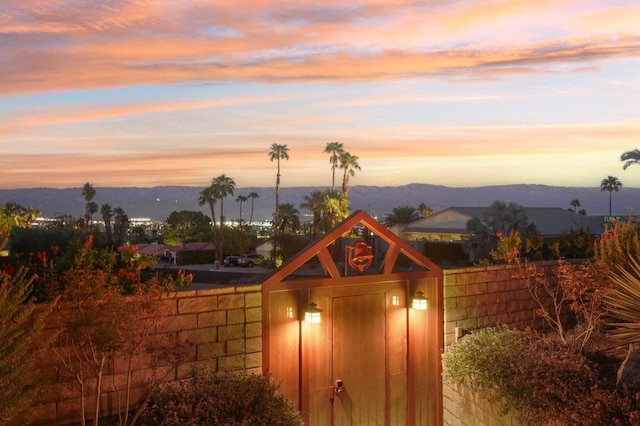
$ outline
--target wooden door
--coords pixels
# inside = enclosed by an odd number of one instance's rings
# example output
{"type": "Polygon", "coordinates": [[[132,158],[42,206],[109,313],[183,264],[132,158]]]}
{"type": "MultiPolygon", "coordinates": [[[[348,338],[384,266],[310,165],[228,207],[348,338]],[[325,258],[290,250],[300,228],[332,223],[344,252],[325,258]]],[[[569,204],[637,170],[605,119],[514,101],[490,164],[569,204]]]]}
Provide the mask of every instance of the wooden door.
{"type": "Polygon", "coordinates": [[[333,380],[342,380],[343,388],[342,393],[334,392],[332,406],[334,426],[369,425],[385,425],[387,416],[386,323],[386,306],[384,293],[375,293],[332,298],[333,325],[332,330],[333,345],[332,356],[332,372],[333,380]]]}

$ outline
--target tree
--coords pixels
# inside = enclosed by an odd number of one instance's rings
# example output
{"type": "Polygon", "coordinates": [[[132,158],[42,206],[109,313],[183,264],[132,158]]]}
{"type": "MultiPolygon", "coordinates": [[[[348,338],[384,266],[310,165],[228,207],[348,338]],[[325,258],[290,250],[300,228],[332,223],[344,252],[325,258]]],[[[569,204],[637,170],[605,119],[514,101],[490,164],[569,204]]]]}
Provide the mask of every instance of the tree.
{"type": "Polygon", "coordinates": [[[9,230],[14,227],[25,228],[29,228],[32,226],[33,222],[41,213],[36,209],[31,207],[27,208],[18,203],[10,202],[2,206],[0,204],[0,226],[9,228],[9,230]]]}
{"type": "Polygon", "coordinates": [[[434,211],[423,202],[418,206],[418,209],[421,215],[425,217],[428,217],[434,214],[434,211]]]}
{"type": "Polygon", "coordinates": [[[199,195],[198,204],[201,206],[208,204],[211,214],[211,222],[214,230],[216,226],[215,207],[217,201],[220,197],[217,187],[215,187],[212,180],[212,184],[200,191],[199,195]]]}
{"type": "Polygon", "coordinates": [[[332,183],[331,190],[335,192],[335,172],[339,165],[339,160],[341,155],[344,151],[343,144],[337,141],[335,142],[331,142],[327,143],[325,148],[323,152],[330,154],[329,160],[331,164],[332,176],[332,183]]]}
{"type": "Polygon", "coordinates": [[[239,218],[241,222],[243,218],[242,209],[242,204],[248,200],[248,197],[243,195],[238,195],[236,199],[236,202],[239,202],[239,211],[240,215],[239,218]]]}
{"type": "Polygon", "coordinates": [[[223,173],[223,174],[217,177],[212,180],[212,186],[214,187],[220,201],[220,224],[217,241],[218,261],[222,264],[223,258],[224,230],[224,198],[229,195],[233,196],[233,194],[236,184],[232,178],[223,173]]]}
{"type": "Polygon", "coordinates": [[[93,213],[97,212],[97,204],[95,209],[92,213],[92,207],[91,203],[96,194],[96,190],[91,183],[87,182],[83,186],[81,194],[87,203],[85,207],[85,223],[87,224],[91,223],[93,213]]]}
{"type": "Polygon", "coordinates": [[[640,164],[640,150],[637,149],[625,152],[621,155],[621,161],[626,162],[623,166],[623,170],[625,170],[630,166],[636,164],[640,164]]]}
{"type": "Polygon", "coordinates": [[[580,201],[577,199],[575,199],[570,202],[570,206],[572,206],[567,210],[574,212],[578,211],[577,210],[577,207],[580,207],[581,205],[580,201]]]}
{"type": "Polygon", "coordinates": [[[100,211],[104,222],[105,228],[106,237],[108,242],[113,242],[113,231],[112,227],[111,220],[114,214],[113,210],[109,204],[103,204],[100,211]]]}
{"type": "Polygon", "coordinates": [[[274,219],[277,223],[278,218],[279,204],[280,177],[281,179],[280,168],[280,160],[282,159],[289,160],[288,148],[286,144],[285,145],[273,143],[270,150],[269,154],[270,161],[277,161],[277,171],[275,193],[275,208],[274,219]]]}
{"type": "Polygon", "coordinates": [[[320,229],[325,232],[331,229],[339,222],[345,219],[349,214],[350,209],[342,193],[336,191],[326,190],[324,193],[324,205],[320,225],[320,229]]]}
{"type": "Polygon", "coordinates": [[[325,191],[316,190],[303,197],[304,201],[298,206],[302,209],[306,209],[311,211],[313,215],[313,220],[312,224],[313,234],[314,239],[319,235],[320,229],[320,225],[322,217],[323,212],[325,208],[325,191]]]}
{"type": "Polygon", "coordinates": [[[128,230],[130,226],[129,218],[125,212],[120,206],[114,209],[114,239],[117,246],[121,246],[125,242],[128,230]]]}
{"type": "Polygon", "coordinates": [[[259,194],[256,192],[250,192],[247,197],[251,199],[251,212],[250,217],[249,224],[252,224],[254,209],[254,202],[256,198],[259,198],[259,194]]]}
{"type": "Polygon", "coordinates": [[[280,207],[280,212],[279,217],[277,222],[274,222],[277,229],[282,232],[286,234],[295,233],[301,229],[301,225],[300,221],[299,212],[292,203],[283,203],[280,207]]]}
{"type": "Polygon", "coordinates": [[[623,185],[618,178],[610,175],[601,181],[600,188],[601,192],[605,191],[609,191],[609,216],[613,215],[612,214],[612,192],[614,191],[618,192],[623,185]]]}
{"type": "Polygon", "coordinates": [[[362,170],[358,162],[359,158],[357,156],[353,155],[348,152],[343,152],[340,156],[340,163],[339,167],[343,169],[344,171],[343,175],[342,190],[345,199],[347,203],[349,203],[348,196],[348,185],[350,176],[355,176],[355,170],[362,170]]]}
{"type": "Polygon", "coordinates": [[[467,226],[467,232],[472,236],[463,243],[472,260],[477,260],[483,258],[488,258],[490,251],[496,249],[500,236],[508,236],[513,232],[533,231],[532,227],[528,226],[528,220],[522,206],[516,203],[507,203],[498,200],[491,204],[483,213],[481,218],[473,218],[468,221],[467,226]]]}
{"type": "Polygon", "coordinates": [[[210,233],[211,225],[210,220],[206,215],[201,212],[183,210],[172,212],[166,220],[167,230],[166,228],[165,243],[171,245],[178,245],[182,243],[200,241],[206,240],[210,233]]]}
{"type": "Polygon", "coordinates": [[[421,214],[416,208],[406,205],[401,205],[392,209],[392,212],[385,217],[385,222],[386,226],[391,227],[395,225],[402,224],[407,224],[415,221],[421,218],[421,214]]]}

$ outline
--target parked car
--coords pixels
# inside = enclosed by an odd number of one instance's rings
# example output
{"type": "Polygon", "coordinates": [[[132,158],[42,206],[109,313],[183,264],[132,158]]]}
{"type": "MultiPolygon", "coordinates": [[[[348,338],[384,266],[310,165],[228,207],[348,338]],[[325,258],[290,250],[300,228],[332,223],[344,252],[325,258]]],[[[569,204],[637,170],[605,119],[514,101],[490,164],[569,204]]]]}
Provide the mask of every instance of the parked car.
{"type": "Polygon", "coordinates": [[[261,265],[265,264],[266,260],[264,256],[257,254],[244,254],[239,257],[238,265],[245,267],[252,267],[256,265],[261,265]]]}
{"type": "Polygon", "coordinates": [[[225,267],[236,266],[238,265],[239,257],[240,256],[228,256],[224,258],[223,264],[225,267]]]}

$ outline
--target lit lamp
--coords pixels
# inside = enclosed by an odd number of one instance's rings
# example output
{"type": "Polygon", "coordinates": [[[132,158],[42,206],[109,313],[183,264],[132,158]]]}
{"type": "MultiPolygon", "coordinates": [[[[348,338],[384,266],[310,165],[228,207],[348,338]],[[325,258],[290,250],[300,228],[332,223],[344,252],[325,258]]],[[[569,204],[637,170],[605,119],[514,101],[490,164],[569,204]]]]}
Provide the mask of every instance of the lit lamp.
{"type": "Polygon", "coordinates": [[[320,323],[322,310],[317,307],[316,303],[312,302],[311,301],[304,311],[304,316],[305,322],[314,324],[316,323],[320,323]]]}
{"type": "Polygon", "coordinates": [[[418,291],[414,296],[413,299],[412,306],[414,309],[421,310],[426,310],[427,308],[427,299],[424,295],[422,291],[418,291]]]}

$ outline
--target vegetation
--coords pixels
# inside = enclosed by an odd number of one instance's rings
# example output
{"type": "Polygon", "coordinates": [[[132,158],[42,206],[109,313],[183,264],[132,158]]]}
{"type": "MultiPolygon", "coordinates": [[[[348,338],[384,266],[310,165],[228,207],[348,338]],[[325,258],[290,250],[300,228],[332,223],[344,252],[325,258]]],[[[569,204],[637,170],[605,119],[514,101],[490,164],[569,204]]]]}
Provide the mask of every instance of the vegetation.
{"type": "Polygon", "coordinates": [[[164,243],[173,246],[177,246],[182,243],[202,241],[211,241],[211,222],[209,218],[201,212],[183,210],[172,212],[166,220],[164,243]]]}
{"type": "Polygon", "coordinates": [[[340,163],[340,167],[343,171],[342,193],[346,203],[349,204],[348,192],[349,176],[355,176],[355,170],[361,170],[358,160],[360,159],[357,156],[353,155],[348,152],[342,152],[339,159],[340,163]]]}
{"type": "MultiPolygon", "coordinates": [[[[42,392],[47,381],[41,371],[36,368],[38,359],[56,336],[45,332],[47,318],[51,310],[45,306],[37,309],[33,302],[32,291],[33,277],[29,278],[26,268],[15,270],[0,269],[0,340],[0,404],[0,424],[11,425],[19,419],[42,392]]],[[[6,246],[8,227],[0,227],[0,250],[6,246]]]]}
{"type": "Polygon", "coordinates": [[[640,412],[637,398],[618,392],[600,378],[598,369],[580,353],[567,348],[556,340],[529,330],[515,330],[504,327],[482,329],[462,338],[459,342],[448,347],[443,356],[445,378],[449,383],[466,386],[486,399],[500,406],[503,414],[512,413],[522,424],[531,425],[547,424],[597,426],[608,424],[640,425],[640,412]]]}
{"type": "Polygon", "coordinates": [[[251,210],[249,224],[251,225],[253,221],[254,207],[254,205],[255,199],[260,197],[260,196],[257,192],[253,192],[253,191],[248,194],[248,198],[252,199],[251,200],[251,210]]]}
{"type": "Polygon", "coordinates": [[[390,227],[401,224],[408,224],[417,220],[423,217],[419,210],[413,207],[406,205],[401,205],[403,206],[393,207],[391,214],[386,215],[384,222],[386,226],[390,227]]]}
{"type": "Polygon", "coordinates": [[[344,148],[342,143],[336,141],[327,143],[323,152],[330,154],[329,161],[331,164],[332,175],[332,179],[331,192],[335,191],[335,172],[339,165],[340,157],[344,152],[344,148]]]}
{"type": "Polygon", "coordinates": [[[618,192],[623,185],[618,178],[610,175],[601,181],[600,187],[601,191],[605,191],[609,192],[609,216],[613,215],[612,214],[612,191],[618,192]]]}
{"type": "Polygon", "coordinates": [[[153,394],[141,419],[141,425],[221,424],[228,425],[302,425],[301,415],[285,397],[278,393],[278,387],[262,375],[220,374],[206,371],[195,373],[193,378],[164,385],[153,394]]]}
{"type": "Polygon", "coordinates": [[[638,164],[640,163],[640,150],[636,149],[633,150],[624,152],[621,156],[621,161],[624,161],[623,170],[626,170],[629,166],[633,165],[638,164]]]}
{"type": "Polygon", "coordinates": [[[159,370],[158,360],[177,363],[182,361],[183,348],[180,343],[168,341],[154,333],[164,313],[159,301],[162,293],[190,283],[191,278],[179,273],[176,280],[171,275],[161,279],[157,277],[143,283],[141,272],[147,265],[144,257],[139,256],[133,248],[122,250],[123,261],[118,269],[112,251],[94,249],[90,237],[74,261],[73,265],[59,278],[61,282],[59,302],[55,306],[65,326],[61,345],[52,346],[62,369],[75,378],[80,396],[82,424],[86,424],[86,415],[91,414],[95,426],[99,424],[105,374],[108,366],[116,359],[124,360],[127,367],[124,385],[115,380],[112,384],[118,394],[118,406],[123,416],[119,424],[128,425],[128,412],[132,409],[131,388],[134,358],[144,356],[148,361],[147,368],[154,372],[148,386],[152,389],[162,381],[170,370],[159,370]],[[93,397],[88,402],[86,398],[90,391],[93,397]]]}

